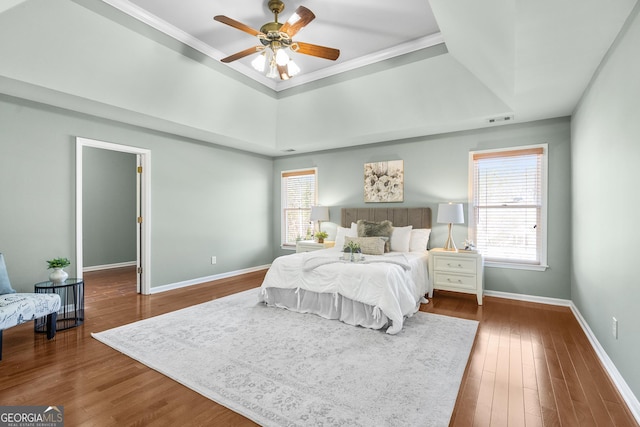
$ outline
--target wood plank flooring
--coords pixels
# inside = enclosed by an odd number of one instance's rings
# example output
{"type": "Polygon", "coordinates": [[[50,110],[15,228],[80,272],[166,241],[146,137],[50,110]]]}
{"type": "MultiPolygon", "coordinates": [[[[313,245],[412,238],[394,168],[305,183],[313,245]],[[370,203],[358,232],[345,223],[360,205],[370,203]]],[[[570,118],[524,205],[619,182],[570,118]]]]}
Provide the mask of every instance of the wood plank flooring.
{"type": "MultiPolygon", "coordinates": [[[[210,400],[91,338],[90,334],[260,286],[264,271],[148,296],[137,295],[135,291],[135,272],[131,267],[85,274],[86,321],[82,326],[58,333],[54,340],[48,342],[44,334],[34,334],[32,322],[4,331],[4,357],[0,364],[0,405],[64,405],[66,426],[256,426],[253,422],[210,400]]],[[[450,426],[638,426],[599,361],[571,311],[567,308],[484,297],[484,306],[477,306],[474,296],[437,291],[431,302],[422,306],[421,311],[478,320],[481,324],[462,382],[450,426]]]]}

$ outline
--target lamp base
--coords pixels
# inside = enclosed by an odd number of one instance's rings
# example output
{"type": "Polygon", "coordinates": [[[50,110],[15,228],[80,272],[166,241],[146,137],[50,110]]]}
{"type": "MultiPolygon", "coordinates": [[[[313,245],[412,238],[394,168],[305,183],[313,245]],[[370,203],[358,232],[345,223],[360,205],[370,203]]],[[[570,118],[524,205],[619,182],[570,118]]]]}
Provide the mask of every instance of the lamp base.
{"type": "Polygon", "coordinates": [[[457,253],[457,248],[454,241],[452,237],[452,223],[448,223],[448,237],[446,242],[443,248],[446,251],[456,251],[457,253]]]}

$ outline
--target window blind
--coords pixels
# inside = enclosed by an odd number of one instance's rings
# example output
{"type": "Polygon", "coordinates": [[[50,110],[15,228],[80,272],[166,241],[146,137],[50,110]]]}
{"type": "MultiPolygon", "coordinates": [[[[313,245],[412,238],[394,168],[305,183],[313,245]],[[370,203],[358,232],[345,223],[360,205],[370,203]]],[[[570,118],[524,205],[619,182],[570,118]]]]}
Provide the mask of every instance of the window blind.
{"type": "Polygon", "coordinates": [[[543,197],[542,168],[544,150],[541,146],[527,149],[477,153],[473,153],[473,179],[472,202],[475,225],[475,241],[477,249],[489,261],[529,264],[541,264],[541,249],[543,197]]]}
{"type": "Polygon", "coordinates": [[[282,172],[282,204],[283,208],[282,217],[283,227],[282,245],[295,245],[296,241],[307,236],[308,232],[312,231],[312,227],[310,218],[311,212],[311,206],[316,204],[317,197],[316,190],[316,169],[307,169],[309,170],[286,171],[282,172]]]}

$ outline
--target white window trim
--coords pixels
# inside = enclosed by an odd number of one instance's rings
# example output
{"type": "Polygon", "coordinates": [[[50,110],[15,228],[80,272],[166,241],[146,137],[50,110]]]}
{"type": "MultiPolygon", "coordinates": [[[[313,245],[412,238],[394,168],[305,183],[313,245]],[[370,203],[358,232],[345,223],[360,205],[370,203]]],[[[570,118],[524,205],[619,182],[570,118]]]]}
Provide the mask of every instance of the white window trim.
{"type": "Polygon", "coordinates": [[[473,155],[483,153],[495,153],[518,150],[524,150],[534,148],[543,148],[543,153],[541,165],[542,182],[541,195],[542,204],[541,215],[541,222],[542,232],[540,235],[540,264],[529,264],[513,262],[484,261],[484,266],[492,268],[499,268],[538,271],[544,271],[549,268],[547,257],[548,233],[547,221],[548,211],[548,143],[520,146],[515,146],[497,149],[477,150],[469,152],[468,173],[468,212],[467,217],[469,218],[468,239],[473,240],[476,228],[473,201],[473,187],[474,183],[473,179],[474,171],[473,155]]]}
{"type": "Polygon", "coordinates": [[[306,168],[302,168],[290,170],[283,170],[280,172],[281,178],[280,177],[281,191],[280,215],[281,223],[281,231],[280,248],[284,250],[289,250],[296,251],[296,244],[285,244],[284,242],[286,238],[285,234],[286,230],[285,217],[283,214],[285,208],[283,195],[285,191],[285,187],[283,178],[283,174],[292,173],[303,171],[313,170],[315,175],[315,187],[314,191],[315,198],[314,205],[318,204],[318,167],[308,167],[306,168]]]}

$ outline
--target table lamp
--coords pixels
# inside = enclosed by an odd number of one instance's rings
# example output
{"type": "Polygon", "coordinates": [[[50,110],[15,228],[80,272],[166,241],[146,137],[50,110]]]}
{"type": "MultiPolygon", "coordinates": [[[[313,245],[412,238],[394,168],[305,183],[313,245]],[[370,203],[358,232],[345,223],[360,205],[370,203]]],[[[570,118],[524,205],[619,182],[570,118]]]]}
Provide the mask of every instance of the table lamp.
{"type": "Polygon", "coordinates": [[[439,203],[438,210],[437,223],[448,223],[448,237],[443,250],[450,251],[457,251],[455,243],[452,237],[452,224],[459,224],[464,223],[463,205],[460,203],[439,203]]]}
{"type": "Polygon", "coordinates": [[[326,206],[311,206],[311,210],[310,219],[312,221],[318,221],[318,231],[322,231],[321,228],[321,221],[329,221],[329,208],[326,206]]]}

